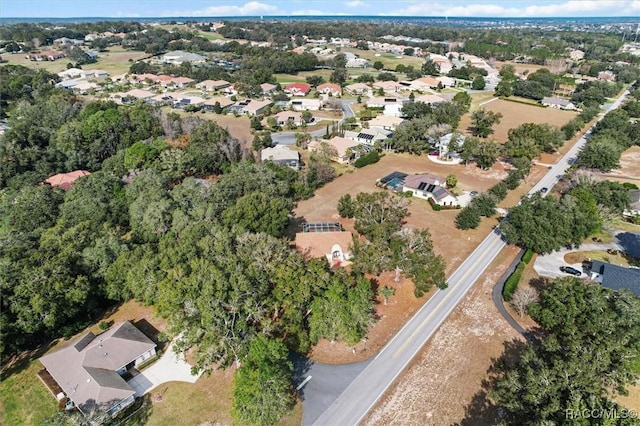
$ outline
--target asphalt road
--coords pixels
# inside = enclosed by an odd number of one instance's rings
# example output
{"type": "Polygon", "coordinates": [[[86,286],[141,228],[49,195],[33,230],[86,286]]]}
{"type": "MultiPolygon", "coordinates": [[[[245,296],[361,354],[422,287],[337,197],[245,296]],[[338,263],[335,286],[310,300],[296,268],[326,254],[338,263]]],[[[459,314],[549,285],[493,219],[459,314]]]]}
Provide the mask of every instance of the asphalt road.
{"type": "MultiPolygon", "coordinates": [[[[295,138],[296,132],[283,132],[279,133],[274,133],[270,135],[274,143],[278,145],[294,145],[296,141],[295,138]]],[[[339,122],[340,123],[347,118],[355,116],[350,106],[354,101],[343,100],[341,101],[342,105],[343,117],[339,122]]],[[[312,132],[307,132],[313,137],[320,137],[324,135],[327,129],[322,129],[312,132]]]]}
{"type": "MultiPolygon", "coordinates": [[[[351,383],[329,407],[313,424],[320,426],[337,426],[358,424],[453,310],[506,244],[499,230],[495,229],[480,244],[474,251],[450,277],[448,281],[448,289],[437,291],[351,383]]],[[[549,171],[529,193],[534,193],[543,187],[552,188],[576,159],[579,151],[587,141],[583,136],[549,171]]],[[[627,90],[612,106],[609,110],[616,108],[628,94],[627,90]]]]}

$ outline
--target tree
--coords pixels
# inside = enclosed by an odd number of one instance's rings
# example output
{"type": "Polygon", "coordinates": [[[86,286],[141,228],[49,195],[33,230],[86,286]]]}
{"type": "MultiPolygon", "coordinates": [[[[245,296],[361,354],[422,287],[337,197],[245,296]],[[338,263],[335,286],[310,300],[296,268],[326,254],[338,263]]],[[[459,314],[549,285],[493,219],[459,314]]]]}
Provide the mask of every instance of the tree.
{"type": "Polygon", "coordinates": [[[319,75],[312,75],[306,77],[306,82],[311,86],[315,88],[325,82],[324,77],[323,77],[319,75]]]}
{"type": "Polygon", "coordinates": [[[530,305],[538,300],[538,295],[535,289],[529,286],[520,286],[514,293],[512,297],[510,302],[516,310],[521,319],[527,311],[527,310],[530,305]]]}
{"type": "Polygon", "coordinates": [[[379,292],[380,296],[382,296],[384,301],[384,305],[387,305],[389,297],[391,297],[395,295],[395,289],[392,287],[386,286],[384,286],[380,288],[378,292],[379,292]]]}
{"type": "Polygon", "coordinates": [[[456,227],[463,230],[470,229],[474,229],[478,227],[480,223],[480,214],[477,209],[470,206],[467,206],[460,211],[456,217],[455,221],[456,223],[456,227]]]}
{"type": "Polygon", "coordinates": [[[484,90],[486,85],[486,83],[485,79],[481,76],[478,76],[473,79],[471,86],[471,89],[476,90],[484,90]]]}
{"type": "Polygon", "coordinates": [[[445,179],[447,187],[450,188],[455,188],[458,182],[457,177],[453,174],[448,174],[445,179]]]}
{"type": "Polygon", "coordinates": [[[377,71],[379,71],[384,68],[384,64],[380,61],[375,61],[372,66],[377,71]]]}
{"type": "Polygon", "coordinates": [[[433,76],[439,76],[440,74],[440,67],[441,66],[428,57],[422,65],[421,69],[423,73],[423,74],[433,76]]]}
{"type": "Polygon", "coordinates": [[[484,169],[488,169],[493,165],[500,155],[502,147],[501,145],[494,141],[481,141],[478,145],[476,149],[474,157],[477,164],[480,168],[484,169]]]}
{"type": "Polygon", "coordinates": [[[338,201],[337,208],[338,212],[342,218],[350,218],[354,217],[355,213],[355,204],[350,194],[348,193],[340,197],[338,201]]]}
{"type": "Polygon", "coordinates": [[[341,86],[344,85],[348,78],[348,71],[344,68],[337,68],[332,71],[332,72],[330,76],[330,82],[337,84],[341,86]]]}
{"type": "Polygon", "coordinates": [[[301,113],[301,117],[304,122],[305,123],[309,123],[313,117],[313,113],[310,111],[306,110],[301,113]]]}
{"type": "Polygon", "coordinates": [[[263,127],[260,120],[257,116],[253,116],[250,121],[250,125],[253,130],[262,130],[263,127]]]}
{"type": "Polygon", "coordinates": [[[240,197],[234,204],[225,210],[222,216],[222,220],[225,225],[230,228],[236,226],[248,231],[258,233],[265,233],[275,237],[279,237],[289,221],[288,216],[292,206],[290,200],[280,197],[276,197],[270,196],[262,192],[253,192],[240,197]]]}
{"type": "Polygon", "coordinates": [[[620,166],[619,162],[621,157],[622,149],[618,144],[616,140],[606,136],[594,135],[580,152],[578,156],[577,164],[581,167],[598,169],[602,171],[607,172],[620,166]]]}
{"type": "MultiPolygon", "coordinates": [[[[567,424],[568,409],[572,412],[601,412],[620,408],[614,401],[616,396],[625,392],[624,387],[638,379],[638,373],[634,365],[640,352],[640,302],[628,292],[615,293],[596,284],[582,282],[574,278],[565,278],[556,280],[542,291],[539,302],[531,305],[528,311],[541,328],[540,342],[526,343],[513,361],[514,353],[507,354],[493,365],[495,371],[489,395],[496,404],[504,409],[507,422],[528,425],[551,424],[567,424]]],[[[616,424],[631,424],[635,421],[615,420],[616,424]]],[[[607,420],[596,424],[608,424],[607,420]]]]}
{"type": "Polygon", "coordinates": [[[241,366],[236,372],[233,383],[233,396],[232,413],[235,420],[244,424],[259,425],[272,425],[278,423],[283,416],[290,410],[294,403],[292,384],[293,378],[293,365],[288,358],[288,351],[285,345],[279,341],[259,335],[249,343],[248,353],[241,366]]]}
{"type": "Polygon", "coordinates": [[[478,139],[471,137],[466,137],[462,145],[460,155],[464,162],[465,160],[465,167],[475,156],[480,142],[478,139]]]}
{"type": "Polygon", "coordinates": [[[361,234],[370,239],[380,236],[390,235],[395,232],[399,231],[404,219],[408,213],[407,207],[409,202],[406,198],[397,196],[385,191],[386,192],[362,193],[357,194],[355,201],[355,229],[361,234]]]}
{"type": "Polygon", "coordinates": [[[494,133],[492,126],[499,123],[502,117],[502,114],[498,112],[483,110],[485,109],[478,109],[472,113],[472,118],[473,124],[471,128],[471,131],[474,136],[484,138],[494,133]]]}

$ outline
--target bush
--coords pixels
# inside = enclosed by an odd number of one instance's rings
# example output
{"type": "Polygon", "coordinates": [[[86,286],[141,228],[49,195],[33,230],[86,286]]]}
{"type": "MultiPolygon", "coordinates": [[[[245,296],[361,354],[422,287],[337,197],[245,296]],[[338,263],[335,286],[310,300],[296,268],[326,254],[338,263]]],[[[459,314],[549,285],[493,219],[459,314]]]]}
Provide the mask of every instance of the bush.
{"type": "Polygon", "coordinates": [[[435,203],[431,203],[431,206],[434,211],[439,211],[442,209],[442,205],[441,207],[440,205],[435,203]]]}
{"type": "Polygon", "coordinates": [[[456,226],[460,229],[464,230],[469,229],[473,229],[477,228],[480,223],[480,215],[477,209],[470,206],[464,208],[460,211],[456,217],[456,226]]]}
{"type": "Polygon", "coordinates": [[[519,171],[515,170],[511,170],[508,175],[503,181],[509,191],[517,188],[519,186],[521,177],[521,173],[519,171]]]}
{"type": "Polygon", "coordinates": [[[351,195],[347,193],[340,197],[338,201],[337,208],[338,212],[342,218],[350,218],[354,217],[355,211],[355,205],[351,195]]]}
{"type": "Polygon", "coordinates": [[[110,328],[113,323],[113,321],[101,321],[99,324],[99,329],[102,331],[104,331],[110,328]]]}
{"type": "Polygon", "coordinates": [[[506,183],[502,182],[497,183],[497,184],[490,188],[488,192],[496,197],[498,201],[504,200],[507,194],[508,190],[506,183]]]}
{"type": "Polygon", "coordinates": [[[489,217],[494,215],[496,206],[496,200],[495,196],[489,193],[485,193],[478,196],[472,200],[471,205],[478,213],[481,216],[489,217]]]}
{"type": "Polygon", "coordinates": [[[360,168],[365,166],[371,164],[377,163],[379,161],[380,157],[379,153],[375,150],[374,150],[369,153],[357,159],[354,163],[355,168],[360,168]]]}
{"type": "Polygon", "coordinates": [[[522,258],[522,262],[523,262],[526,264],[528,264],[531,260],[534,254],[533,250],[527,249],[522,258]]]}
{"type": "Polygon", "coordinates": [[[513,294],[516,290],[520,280],[526,264],[526,263],[522,261],[518,263],[518,264],[515,270],[511,275],[506,281],[503,290],[503,300],[508,301],[512,299],[513,294]]]}

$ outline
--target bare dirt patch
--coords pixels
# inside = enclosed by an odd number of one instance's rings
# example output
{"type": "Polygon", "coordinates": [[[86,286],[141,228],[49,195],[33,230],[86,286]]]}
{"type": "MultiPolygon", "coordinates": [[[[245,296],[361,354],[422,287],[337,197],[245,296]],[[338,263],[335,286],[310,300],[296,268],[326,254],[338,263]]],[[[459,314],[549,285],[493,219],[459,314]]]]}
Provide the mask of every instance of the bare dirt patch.
{"type": "MultiPolygon", "coordinates": [[[[549,124],[555,126],[560,127],[575,117],[577,113],[573,112],[541,107],[498,99],[482,106],[486,111],[500,112],[503,116],[500,123],[493,126],[494,132],[490,137],[498,142],[503,143],[507,141],[509,130],[525,123],[549,124]]],[[[465,114],[462,118],[458,127],[459,131],[466,133],[472,122],[470,114],[465,114]]]]}
{"type": "MultiPolygon", "coordinates": [[[[519,338],[518,334],[504,321],[493,304],[491,294],[493,286],[515,256],[517,249],[509,247],[501,253],[418,355],[364,420],[363,425],[442,425],[455,423],[465,419],[467,407],[473,404],[486,404],[486,400],[479,401],[473,398],[482,392],[482,382],[493,359],[499,357],[503,350],[503,342],[519,338]]],[[[488,411],[485,418],[472,419],[475,424],[495,424],[495,412],[488,411]]]]}
{"type": "Polygon", "coordinates": [[[638,166],[640,163],[640,146],[633,146],[622,153],[620,161],[620,165],[621,167],[603,175],[604,176],[609,179],[621,182],[629,182],[640,186],[640,167],[638,166]]]}

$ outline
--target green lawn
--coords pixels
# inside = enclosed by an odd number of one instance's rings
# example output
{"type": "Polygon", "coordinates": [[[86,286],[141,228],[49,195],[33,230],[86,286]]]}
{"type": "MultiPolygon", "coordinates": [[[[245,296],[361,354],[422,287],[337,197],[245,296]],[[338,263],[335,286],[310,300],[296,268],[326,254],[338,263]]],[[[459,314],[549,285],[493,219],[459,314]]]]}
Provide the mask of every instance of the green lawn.
{"type": "Polygon", "coordinates": [[[43,367],[36,357],[32,360],[28,358],[24,360],[25,368],[8,375],[4,370],[0,384],[0,424],[7,425],[36,425],[57,412],[57,403],[54,397],[36,375],[43,367]]]}

